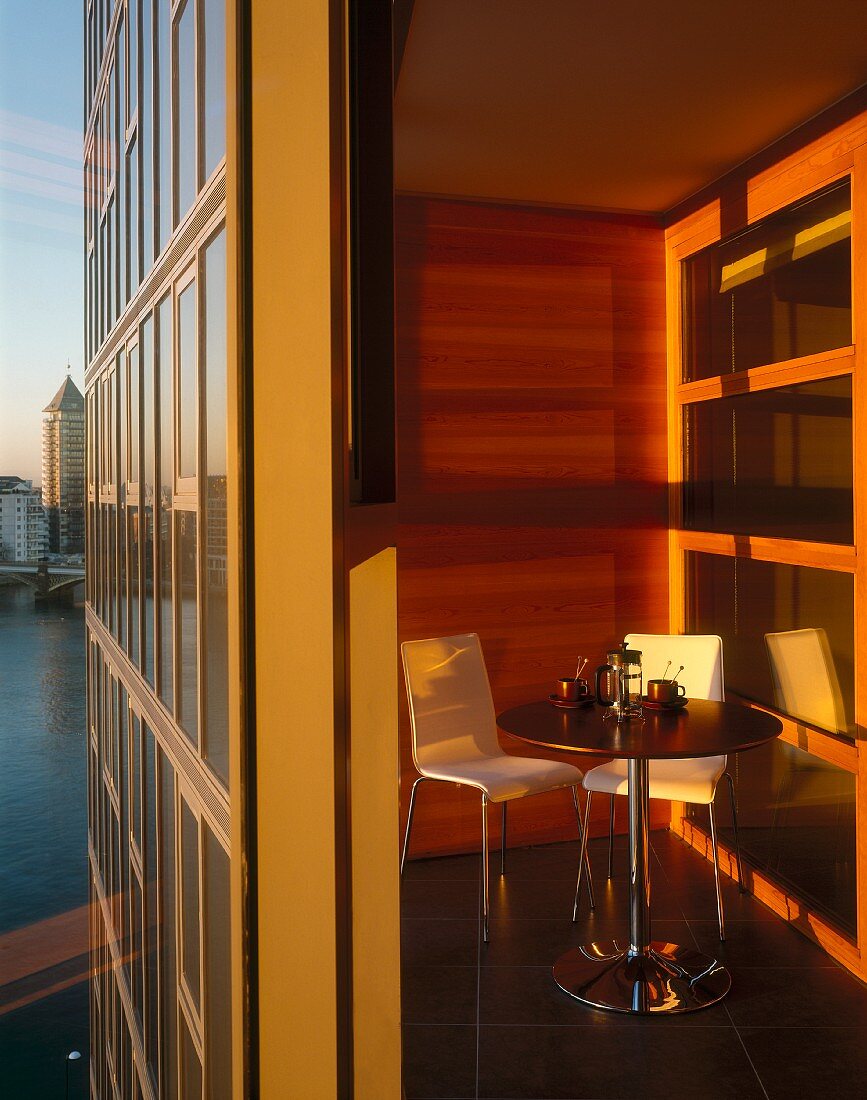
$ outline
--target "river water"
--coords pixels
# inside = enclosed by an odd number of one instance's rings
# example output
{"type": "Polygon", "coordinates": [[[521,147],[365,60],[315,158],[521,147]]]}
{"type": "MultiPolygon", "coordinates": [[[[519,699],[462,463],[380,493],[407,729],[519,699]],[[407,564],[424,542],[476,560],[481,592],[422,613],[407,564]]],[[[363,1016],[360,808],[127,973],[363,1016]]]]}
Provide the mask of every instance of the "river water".
{"type": "Polygon", "coordinates": [[[66,1096],[67,1067],[70,1099],[88,1096],[87,904],[88,900],[86,759],[85,651],[83,606],[36,605],[30,588],[0,586],[0,1098],[12,1100],[49,1100],[66,1096]],[[66,1064],[66,1055],[73,1050],[81,1051],[82,1059],[66,1064]]]}

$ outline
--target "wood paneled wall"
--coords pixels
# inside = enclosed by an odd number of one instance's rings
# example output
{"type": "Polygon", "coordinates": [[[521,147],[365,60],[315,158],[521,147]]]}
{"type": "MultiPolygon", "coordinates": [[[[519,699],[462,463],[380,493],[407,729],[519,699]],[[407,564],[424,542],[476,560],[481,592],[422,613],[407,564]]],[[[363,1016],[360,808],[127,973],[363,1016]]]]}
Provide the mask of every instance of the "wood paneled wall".
{"type": "MultiPolygon", "coordinates": [[[[588,655],[590,671],[603,660],[606,649],[630,631],[665,632],[668,628],[668,506],[666,432],[665,281],[663,230],[649,220],[402,196],[396,205],[399,632],[402,640],[477,630],[481,638],[497,710],[547,695],[556,676],[573,673],[576,654],[588,655]]],[[[426,783],[419,791],[412,850],[415,855],[479,849],[480,809],[476,790],[426,783]]],[[[568,794],[557,793],[516,802],[510,810],[510,843],[523,844],[575,837],[575,823],[568,794]]],[[[405,699],[401,721],[403,816],[414,772],[405,699]]],[[[607,829],[607,800],[598,799],[597,831],[607,829]]],[[[668,805],[656,804],[654,820],[668,823],[668,805]]],[[[500,817],[491,814],[493,844],[500,817]]],[[[512,741],[509,750],[529,751],[512,741]]]]}

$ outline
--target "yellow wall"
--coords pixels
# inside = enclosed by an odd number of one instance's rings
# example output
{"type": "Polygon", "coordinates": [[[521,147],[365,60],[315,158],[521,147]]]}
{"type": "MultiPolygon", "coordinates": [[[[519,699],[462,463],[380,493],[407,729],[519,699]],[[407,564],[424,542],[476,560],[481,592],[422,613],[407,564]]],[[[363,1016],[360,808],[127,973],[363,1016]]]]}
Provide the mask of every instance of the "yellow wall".
{"type": "Polygon", "coordinates": [[[353,997],[356,1100],[375,1100],[400,1096],[400,949],[398,831],[398,767],[396,550],[389,548],[350,570],[351,770],[353,909],[353,997]]]}
{"type": "MultiPolygon", "coordinates": [[[[312,1100],[345,1095],[338,1069],[342,1049],[338,1022],[340,898],[335,796],[346,773],[342,735],[349,727],[351,804],[351,1006],[354,1095],[361,1100],[387,1100],[400,1094],[398,808],[395,550],[383,550],[346,572],[344,527],[346,511],[344,378],[345,192],[342,27],[329,26],[329,5],[317,0],[257,0],[252,8],[252,175],[253,417],[257,841],[259,987],[260,1091],[264,1100],[312,1100]]],[[[331,4],[331,17],[340,22],[346,12],[331,4]]]]}
{"type": "Polygon", "coordinates": [[[258,0],[252,7],[252,76],[253,392],[257,795],[260,1075],[262,1098],[313,1100],[336,1096],[334,796],[334,648],[331,393],[332,356],[331,301],[329,6],[316,0],[258,0]]]}

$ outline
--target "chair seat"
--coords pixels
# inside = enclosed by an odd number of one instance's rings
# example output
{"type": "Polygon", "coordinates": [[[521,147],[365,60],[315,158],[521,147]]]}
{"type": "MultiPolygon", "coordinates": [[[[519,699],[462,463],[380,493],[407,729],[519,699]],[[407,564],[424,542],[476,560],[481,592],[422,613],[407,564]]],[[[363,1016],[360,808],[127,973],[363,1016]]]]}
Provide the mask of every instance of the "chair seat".
{"type": "Polygon", "coordinates": [[[492,802],[501,802],[524,796],[567,787],[580,783],[583,777],[581,770],[570,764],[549,760],[504,755],[460,762],[450,761],[426,766],[422,774],[429,778],[465,784],[481,789],[492,802]]]}
{"type": "MultiPolygon", "coordinates": [[[[726,756],[715,757],[651,761],[649,765],[649,797],[700,804],[709,804],[713,802],[716,785],[726,768],[726,756]]],[[[614,760],[587,771],[583,781],[584,790],[609,794],[628,795],[628,762],[624,760],[614,760]]]]}

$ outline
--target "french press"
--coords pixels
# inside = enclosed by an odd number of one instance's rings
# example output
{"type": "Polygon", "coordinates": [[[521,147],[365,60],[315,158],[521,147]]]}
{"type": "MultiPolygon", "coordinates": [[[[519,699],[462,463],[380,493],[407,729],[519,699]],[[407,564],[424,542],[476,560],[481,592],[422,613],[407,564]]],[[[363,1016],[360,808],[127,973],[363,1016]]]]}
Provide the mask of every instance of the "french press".
{"type": "Polygon", "coordinates": [[[610,708],[603,717],[615,716],[618,723],[630,718],[642,716],[643,677],[640,651],[628,648],[626,641],[607,653],[607,664],[598,667],[595,676],[595,689],[597,701],[610,708]],[[602,692],[602,677],[607,677],[611,695],[602,692]]]}

